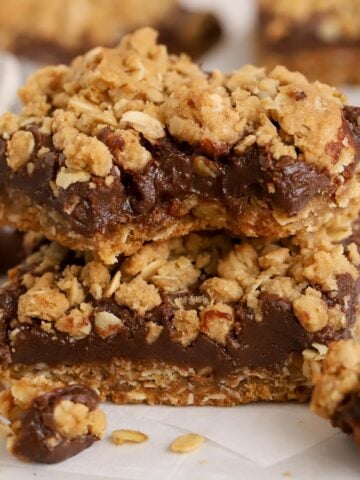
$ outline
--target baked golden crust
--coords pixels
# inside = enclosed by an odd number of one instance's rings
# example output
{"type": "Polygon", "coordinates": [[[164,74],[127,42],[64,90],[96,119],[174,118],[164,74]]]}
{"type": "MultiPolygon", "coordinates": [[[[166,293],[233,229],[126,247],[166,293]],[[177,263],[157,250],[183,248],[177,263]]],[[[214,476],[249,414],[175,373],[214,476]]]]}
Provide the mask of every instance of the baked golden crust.
{"type": "Polygon", "coordinates": [[[182,368],[156,361],[136,362],[114,359],[113,361],[100,364],[53,365],[50,369],[43,365],[43,371],[39,366],[23,365],[16,365],[10,369],[0,369],[0,377],[5,384],[11,385],[15,380],[23,378],[31,383],[36,382],[38,377],[44,375],[53,382],[72,383],[76,379],[81,378],[83,384],[98,391],[102,400],[106,400],[119,404],[137,404],[146,403],[150,405],[195,406],[232,406],[261,401],[285,402],[290,401],[306,402],[310,398],[312,385],[302,373],[302,359],[291,359],[280,372],[263,369],[239,369],[220,381],[207,370],[197,370],[190,368],[182,368]]]}

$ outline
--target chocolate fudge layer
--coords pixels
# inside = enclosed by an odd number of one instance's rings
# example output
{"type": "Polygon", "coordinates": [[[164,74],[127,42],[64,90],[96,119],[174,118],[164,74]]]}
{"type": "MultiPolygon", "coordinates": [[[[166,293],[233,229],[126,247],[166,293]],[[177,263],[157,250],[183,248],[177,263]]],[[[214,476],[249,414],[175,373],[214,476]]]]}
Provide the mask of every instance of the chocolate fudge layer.
{"type": "Polygon", "coordinates": [[[332,344],[322,364],[321,369],[314,377],[315,388],[313,393],[311,406],[313,411],[322,417],[330,419],[334,427],[340,428],[345,433],[352,435],[359,449],[360,449],[360,343],[354,340],[341,341],[336,344],[332,344]]]}
{"type": "Polygon", "coordinates": [[[236,241],[223,234],[191,234],[180,239],[148,244],[132,256],[120,259],[111,267],[52,242],[44,245],[17,268],[10,271],[9,281],[0,292],[2,381],[44,373],[54,381],[83,383],[100,391],[102,397],[121,403],[143,402],[156,403],[233,405],[259,400],[308,399],[311,384],[302,374],[303,357],[308,358],[331,341],[350,337],[355,321],[355,309],[358,297],[360,256],[355,242],[339,244],[340,230],[332,225],[311,236],[300,236],[274,243],[263,240],[236,241]]]}
{"type": "Polygon", "coordinates": [[[48,67],[33,75],[20,93],[24,106],[20,115],[6,114],[0,117],[0,199],[2,221],[20,229],[37,231],[75,250],[96,251],[106,263],[112,263],[120,253],[131,254],[148,240],[164,240],[196,230],[225,228],[235,235],[285,237],[300,230],[314,230],[352,204],[354,209],[359,208],[359,108],[345,106],[339,91],[319,83],[310,84],[303,76],[280,67],[267,74],[264,69],[247,66],[226,76],[219,72],[205,73],[185,56],[168,55],[166,48],[156,43],[156,33],[150,29],[143,29],[123,39],[119,47],[113,50],[98,48],[75,60],[71,66],[48,67]]]}
{"type": "Polygon", "coordinates": [[[96,441],[101,439],[104,435],[106,426],[106,419],[104,414],[98,407],[100,398],[95,391],[82,385],[74,384],[65,386],[59,382],[55,383],[43,376],[38,376],[31,379],[27,378],[12,382],[11,387],[0,392],[0,414],[10,421],[8,425],[1,424],[3,430],[8,434],[7,445],[8,451],[23,461],[33,461],[43,463],[57,463],[75,455],[88,448],[96,441]]]}
{"type": "Polygon", "coordinates": [[[313,80],[320,80],[331,84],[360,83],[360,74],[355,67],[360,58],[360,3],[356,0],[296,0],[291,2],[284,0],[259,0],[258,44],[260,62],[270,67],[280,64],[286,65],[290,69],[299,70],[313,80]]]}
{"type": "Polygon", "coordinates": [[[111,47],[117,45],[123,35],[139,27],[152,26],[159,28],[162,40],[166,42],[173,53],[185,52],[198,57],[215,44],[221,34],[221,28],[215,16],[208,12],[189,11],[179,6],[177,0],[51,0],[15,0],[11,2],[0,2],[0,48],[45,63],[69,63],[74,57],[100,45],[111,47]]]}
{"type": "Polygon", "coordinates": [[[10,227],[0,227],[0,274],[6,272],[10,268],[16,265],[22,261],[26,257],[26,253],[23,242],[24,240],[24,234],[10,227]]]}

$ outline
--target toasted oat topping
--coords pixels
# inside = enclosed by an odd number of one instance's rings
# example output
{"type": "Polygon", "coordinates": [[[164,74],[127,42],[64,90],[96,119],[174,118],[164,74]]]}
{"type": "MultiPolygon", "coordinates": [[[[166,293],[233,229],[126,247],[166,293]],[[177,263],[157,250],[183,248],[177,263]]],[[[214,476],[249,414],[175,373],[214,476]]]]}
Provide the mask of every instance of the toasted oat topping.
{"type": "Polygon", "coordinates": [[[275,40],[286,36],[291,33],[292,27],[297,24],[303,22],[311,21],[316,34],[323,40],[327,42],[335,41],[342,38],[350,38],[358,39],[360,36],[360,5],[358,0],[292,0],[291,2],[287,0],[259,0],[261,9],[265,12],[269,13],[272,17],[266,28],[266,33],[271,38],[275,40]]]}
{"type": "Polygon", "coordinates": [[[75,50],[82,47],[85,37],[89,44],[98,45],[116,44],[121,35],[143,25],[153,25],[163,20],[175,5],[175,0],[118,0],[50,0],[15,0],[11,2],[0,2],[0,45],[4,48],[12,48],[19,38],[29,37],[38,41],[55,42],[64,48],[75,50]]]}
{"type": "Polygon", "coordinates": [[[355,340],[350,340],[346,341],[341,341],[334,343],[330,346],[329,351],[322,363],[322,371],[317,373],[313,379],[315,386],[311,406],[314,412],[326,418],[331,418],[337,407],[345,398],[350,393],[360,391],[360,344],[355,340]]]}
{"type": "Polygon", "coordinates": [[[337,90],[318,82],[311,84],[300,73],[292,73],[281,66],[269,72],[262,68],[246,66],[226,75],[218,71],[208,74],[203,71],[185,55],[169,55],[165,46],[156,43],[157,33],[148,27],[125,37],[116,49],[97,48],[74,60],[71,66],[46,67],[34,74],[20,92],[23,108],[19,116],[6,114],[0,118],[0,134],[5,138],[10,138],[7,149],[7,162],[14,171],[31,159],[31,133],[25,131],[29,123],[38,125],[41,131],[52,136],[53,147],[65,154],[65,165],[57,172],[56,185],[59,189],[66,189],[75,182],[90,182],[93,177],[103,177],[109,186],[119,172],[118,165],[126,171],[137,173],[142,172],[152,158],[148,147],[170,134],[174,140],[189,143],[199,154],[194,159],[194,167],[201,176],[216,176],[216,164],[209,163],[207,156],[215,160],[221,155],[233,151],[239,154],[256,145],[264,149],[276,162],[285,156],[310,164],[341,178],[345,168],[354,161],[354,147],[349,133],[343,127],[343,98],[337,90]]]}
{"type": "Polygon", "coordinates": [[[315,333],[327,327],[337,330],[347,327],[346,313],[351,301],[350,292],[342,299],[340,290],[341,280],[354,284],[359,278],[357,247],[353,242],[346,246],[339,244],[339,231],[328,226],[315,234],[294,237],[277,244],[264,239],[233,240],[224,234],[192,234],[178,239],[146,245],[135,254],[111,266],[106,266],[99,261],[78,254],[74,255],[54,243],[45,244],[27,260],[26,264],[13,271],[11,281],[20,283],[25,290],[19,297],[17,319],[12,321],[9,336],[12,343],[21,329],[35,323],[48,334],[60,332],[75,342],[94,334],[105,340],[127,329],[127,317],[124,310],[146,319],[144,338],[150,346],[162,337],[164,326],[155,312],[170,305],[173,312],[168,334],[173,341],[186,348],[194,342],[200,334],[225,347],[242,327],[236,312],[242,307],[252,312],[257,323],[263,321],[263,299],[265,295],[275,296],[290,304],[295,317],[306,332],[315,333]],[[57,265],[66,258],[65,265],[61,268],[57,265]]]}

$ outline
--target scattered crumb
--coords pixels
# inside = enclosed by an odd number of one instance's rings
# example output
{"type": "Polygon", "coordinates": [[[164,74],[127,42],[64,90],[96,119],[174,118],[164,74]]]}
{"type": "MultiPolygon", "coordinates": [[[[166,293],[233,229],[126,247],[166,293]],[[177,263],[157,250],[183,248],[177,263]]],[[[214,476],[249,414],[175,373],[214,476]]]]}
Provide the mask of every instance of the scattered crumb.
{"type": "Polygon", "coordinates": [[[190,434],[186,434],[178,437],[174,440],[170,446],[170,450],[176,453],[189,453],[198,449],[202,445],[205,440],[205,438],[197,434],[192,433],[190,434]]]}
{"type": "Polygon", "coordinates": [[[149,438],[147,435],[139,431],[131,430],[121,429],[119,430],[114,430],[112,433],[112,440],[115,445],[121,445],[125,443],[139,443],[146,442],[149,438]]]}

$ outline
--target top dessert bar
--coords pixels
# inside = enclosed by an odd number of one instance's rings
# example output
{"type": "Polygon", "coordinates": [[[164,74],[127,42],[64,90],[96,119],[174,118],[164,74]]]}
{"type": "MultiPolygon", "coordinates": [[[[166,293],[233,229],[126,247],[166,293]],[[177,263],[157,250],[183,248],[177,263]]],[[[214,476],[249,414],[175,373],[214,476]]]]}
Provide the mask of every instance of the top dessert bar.
{"type": "Polygon", "coordinates": [[[351,204],[355,210],[359,202],[359,109],[346,106],[339,91],[320,83],[310,83],[301,75],[279,67],[268,73],[264,69],[247,66],[227,75],[217,71],[205,73],[186,56],[168,55],[166,48],[156,43],[156,31],[143,29],[125,37],[117,49],[97,48],[78,58],[69,66],[47,67],[34,74],[20,92],[23,108],[19,115],[5,114],[0,118],[0,201],[2,221],[20,229],[39,231],[49,238],[76,250],[93,250],[107,263],[112,263],[120,253],[131,254],[147,241],[168,239],[196,230],[225,228],[234,235],[284,237],[301,230],[312,231],[351,204]]]}
{"type": "Polygon", "coordinates": [[[360,1],[353,0],[259,0],[260,15],[259,28],[259,50],[261,61],[268,65],[280,63],[293,69],[297,69],[315,79],[319,79],[332,83],[360,83],[360,75],[354,66],[360,57],[360,1]]]}
{"type": "Polygon", "coordinates": [[[195,56],[200,55],[218,39],[221,32],[220,26],[214,15],[208,12],[190,11],[178,5],[177,0],[31,0],[0,1],[0,48],[46,63],[68,62],[77,55],[99,45],[114,47],[123,35],[139,27],[151,25],[158,28],[162,38],[174,52],[184,50],[195,56]]]}

